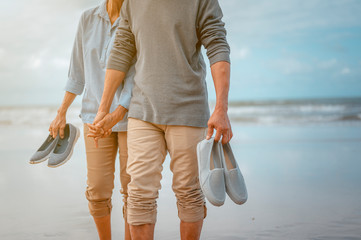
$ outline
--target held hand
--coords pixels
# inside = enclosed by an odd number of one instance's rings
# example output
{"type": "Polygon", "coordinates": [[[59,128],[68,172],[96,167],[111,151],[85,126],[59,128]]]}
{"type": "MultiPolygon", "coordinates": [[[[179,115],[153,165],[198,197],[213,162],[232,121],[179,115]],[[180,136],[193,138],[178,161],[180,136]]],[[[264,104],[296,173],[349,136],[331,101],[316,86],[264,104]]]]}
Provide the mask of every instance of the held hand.
{"type": "Polygon", "coordinates": [[[109,136],[111,133],[112,132],[111,129],[116,123],[114,125],[113,121],[114,122],[113,116],[111,114],[107,114],[104,118],[97,123],[95,124],[88,124],[89,130],[89,134],[86,136],[95,138],[95,140],[109,136]]]}
{"type": "MultiPolygon", "coordinates": [[[[109,112],[98,111],[96,116],[92,124],[87,124],[89,128],[89,131],[92,131],[91,134],[88,134],[87,137],[93,137],[94,133],[94,131],[96,135],[100,135],[99,136],[104,134],[104,131],[100,128],[96,127],[96,124],[100,122],[108,113],[109,112]]],[[[98,147],[98,138],[97,140],[94,136],[94,140],[96,148],[98,147]]]]}
{"type": "Polygon", "coordinates": [[[98,146],[98,139],[106,137],[110,135],[112,131],[112,127],[115,125],[124,118],[125,115],[128,110],[120,105],[119,105],[117,109],[113,112],[109,114],[107,114],[99,121],[97,120],[101,118],[95,119],[93,124],[88,124],[90,133],[86,136],[91,137],[93,137],[95,141],[96,147],[98,146]]]}
{"type": "Polygon", "coordinates": [[[89,128],[89,134],[87,134],[87,137],[93,137],[94,139],[95,145],[97,149],[98,147],[98,141],[100,138],[104,138],[109,136],[112,132],[112,131],[111,127],[108,131],[105,132],[101,127],[101,125],[97,125],[100,123],[101,124],[103,120],[96,125],[91,124],[87,124],[89,128]]]}
{"type": "Polygon", "coordinates": [[[53,138],[57,138],[56,137],[59,131],[60,138],[64,138],[64,131],[66,124],[66,115],[67,114],[58,112],[57,116],[55,118],[50,125],[49,130],[50,134],[53,138]]]}
{"type": "Polygon", "coordinates": [[[113,127],[120,121],[123,119],[127,111],[127,109],[121,106],[118,106],[118,107],[115,111],[111,113],[106,115],[102,120],[95,124],[96,127],[101,128],[104,132],[108,132],[113,127]]]}
{"type": "Polygon", "coordinates": [[[95,125],[99,122],[108,114],[110,113],[106,112],[98,111],[95,118],[94,119],[93,123],[91,124],[95,125]]]}
{"type": "Polygon", "coordinates": [[[225,144],[229,142],[233,136],[233,135],[230,122],[226,111],[225,110],[221,110],[215,109],[208,122],[208,131],[206,139],[210,139],[212,137],[214,129],[216,129],[216,132],[215,141],[219,141],[222,135],[222,144],[225,144]]]}

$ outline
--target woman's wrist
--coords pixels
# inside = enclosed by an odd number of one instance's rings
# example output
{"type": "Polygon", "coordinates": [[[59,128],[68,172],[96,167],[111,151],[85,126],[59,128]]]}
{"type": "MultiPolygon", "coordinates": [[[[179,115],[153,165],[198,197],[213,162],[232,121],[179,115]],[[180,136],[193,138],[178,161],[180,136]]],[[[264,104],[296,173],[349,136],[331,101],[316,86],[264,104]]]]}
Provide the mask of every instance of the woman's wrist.
{"type": "Polygon", "coordinates": [[[67,108],[60,107],[57,111],[58,115],[64,117],[65,117],[67,112],[67,108]]]}

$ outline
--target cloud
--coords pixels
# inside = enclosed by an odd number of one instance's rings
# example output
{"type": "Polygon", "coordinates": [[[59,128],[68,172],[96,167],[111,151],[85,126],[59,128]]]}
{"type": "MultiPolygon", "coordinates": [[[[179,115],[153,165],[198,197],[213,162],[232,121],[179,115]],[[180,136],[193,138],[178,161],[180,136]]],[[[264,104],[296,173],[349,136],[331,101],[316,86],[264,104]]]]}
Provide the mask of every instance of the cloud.
{"type": "Polygon", "coordinates": [[[244,59],[249,55],[250,51],[248,48],[243,48],[239,50],[238,54],[238,58],[240,59],[244,59]]]}
{"type": "Polygon", "coordinates": [[[42,62],[43,62],[41,58],[32,56],[29,61],[28,64],[26,64],[25,68],[34,69],[35,69],[39,68],[42,64],[42,62]]]}
{"type": "Polygon", "coordinates": [[[34,55],[29,57],[27,62],[25,66],[24,67],[25,69],[29,69],[33,71],[37,70],[42,71],[46,69],[50,69],[55,68],[65,71],[68,69],[69,65],[69,59],[65,58],[53,57],[48,54],[43,54],[34,55]]]}
{"type": "Polygon", "coordinates": [[[52,65],[58,68],[60,68],[67,69],[69,66],[69,59],[65,58],[53,58],[51,61],[52,65]]]}
{"type": "Polygon", "coordinates": [[[350,68],[346,67],[342,69],[341,72],[342,75],[347,75],[351,73],[351,72],[350,68]]]}
{"type": "MultiPolygon", "coordinates": [[[[351,67],[343,67],[343,65],[347,63],[344,61],[340,62],[335,58],[323,61],[320,61],[316,59],[307,60],[303,59],[299,59],[295,57],[284,57],[271,62],[270,65],[279,72],[285,75],[302,75],[314,76],[319,75],[328,76],[328,78],[333,78],[339,76],[340,74],[345,76],[350,74],[354,75],[357,74],[357,71],[352,71],[351,67]]],[[[321,81],[323,79],[315,79],[321,81]]]]}
{"type": "Polygon", "coordinates": [[[312,66],[295,58],[282,58],[284,59],[279,59],[273,62],[272,64],[277,70],[283,74],[288,75],[299,74],[303,74],[311,72],[313,70],[312,66]]]}
{"type": "Polygon", "coordinates": [[[250,56],[251,51],[250,48],[246,47],[244,47],[240,48],[236,46],[232,46],[231,48],[232,50],[231,52],[232,56],[231,54],[232,59],[243,60],[250,56]]]}
{"type": "Polygon", "coordinates": [[[330,59],[325,61],[321,61],[318,65],[320,69],[329,69],[335,67],[337,64],[337,59],[333,58],[334,59],[330,59]]]}

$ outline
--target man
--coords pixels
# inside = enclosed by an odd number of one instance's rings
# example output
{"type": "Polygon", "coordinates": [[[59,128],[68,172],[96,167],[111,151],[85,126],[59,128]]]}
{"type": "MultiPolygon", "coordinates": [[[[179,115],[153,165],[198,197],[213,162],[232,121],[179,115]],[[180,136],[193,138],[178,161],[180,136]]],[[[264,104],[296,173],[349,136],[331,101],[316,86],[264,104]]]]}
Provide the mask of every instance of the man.
{"type": "Polygon", "coordinates": [[[168,150],[171,158],[170,168],[173,173],[173,183],[172,187],[177,199],[178,215],[181,221],[180,226],[181,239],[199,239],[203,222],[206,215],[205,201],[199,185],[196,146],[199,141],[211,137],[216,128],[215,140],[226,144],[233,136],[227,113],[230,70],[229,49],[226,39],[226,32],[222,20],[222,12],[217,0],[132,0],[124,2],[121,12],[121,17],[112,51],[108,61],[103,96],[93,128],[94,137],[101,126],[101,132],[106,131],[110,128],[106,121],[114,94],[135,57],[137,61],[135,67],[134,87],[128,115],[128,160],[127,171],[132,178],[128,186],[128,200],[127,217],[130,228],[132,239],[153,239],[156,216],[156,201],[160,187],[162,165],[168,150]],[[216,91],[217,100],[214,112],[210,118],[205,78],[206,72],[205,65],[201,52],[201,44],[206,48],[216,91]]]}

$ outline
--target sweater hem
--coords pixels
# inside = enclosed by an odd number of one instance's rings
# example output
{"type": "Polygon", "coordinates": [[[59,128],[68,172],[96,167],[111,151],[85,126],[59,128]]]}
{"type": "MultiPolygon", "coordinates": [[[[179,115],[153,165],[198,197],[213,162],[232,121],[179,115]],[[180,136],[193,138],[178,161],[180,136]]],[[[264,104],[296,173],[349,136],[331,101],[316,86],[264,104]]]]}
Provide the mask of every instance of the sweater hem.
{"type": "Polygon", "coordinates": [[[164,125],[187,126],[192,127],[208,127],[207,122],[208,124],[209,117],[205,116],[184,115],[180,116],[173,116],[171,117],[175,120],[170,120],[169,118],[163,117],[154,117],[150,116],[148,117],[141,113],[129,113],[128,116],[129,118],[133,118],[148,122],[155,124],[164,125]]]}

